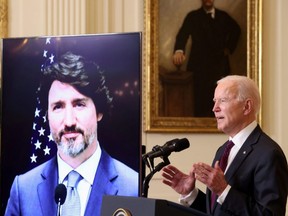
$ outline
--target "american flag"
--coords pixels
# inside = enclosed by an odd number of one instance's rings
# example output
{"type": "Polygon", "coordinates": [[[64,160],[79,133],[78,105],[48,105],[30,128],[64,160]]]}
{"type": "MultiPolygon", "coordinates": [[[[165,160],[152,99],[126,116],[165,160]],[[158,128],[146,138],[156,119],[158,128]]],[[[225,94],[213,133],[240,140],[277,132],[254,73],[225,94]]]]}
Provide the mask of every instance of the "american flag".
{"type": "MultiPolygon", "coordinates": [[[[31,169],[50,159],[56,154],[57,150],[56,144],[54,142],[52,136],[50,132],[49,125],[47,119],[46,107],[42,107],[41,100],[40,102],[39,94],[41,90],[40,85],[36,91],[36,104],[32,129],[31,146],[31,150],[30,161],[31,169]]],[[[55,51],[53,42],[56,42],[51,38],[41,38],[45,43],[43,53],[43,63],[41,66],[41,72],[43,72],[44,67],[54,62],[55,55],[55,51]]]]}

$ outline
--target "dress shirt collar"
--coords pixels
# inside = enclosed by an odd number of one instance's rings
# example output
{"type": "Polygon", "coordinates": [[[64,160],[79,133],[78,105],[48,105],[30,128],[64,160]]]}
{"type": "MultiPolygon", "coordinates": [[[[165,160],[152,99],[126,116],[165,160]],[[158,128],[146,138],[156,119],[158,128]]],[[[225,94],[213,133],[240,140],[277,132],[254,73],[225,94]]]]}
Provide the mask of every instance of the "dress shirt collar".
{"type": "MultiPolygon", "coordinates": [[[[100,146],[99,143],[98,143],[96,151],[93,154],[90,158],[89,158],[83,163],[75,169],[83,178],[84,179],[92,185],[94,180],[95,175],[97,170],[101,155],[101,153],[102,151],[100,146]]],[[[58,165],[59,175],[59,183],[60,183],[64,182],[65,178],[68,174],[69,172],[73,170],[73,168],[61,159],[61,158],[58,153],[57,156],[58,165]]]]}
{"type": "Polygon", "coordinates": [[[210,13],[212,18],[214,19],[215,17],[215,8],[214,7],[210,10],[209,11],[204,9],[207,14],[210,13]]]}
{"type": "Polygon", "coordinates": [[[232,140],[234,144],[238,147],[239,150],[244,143],[248,137],[257,126],[257,122],[255,121],[254,121],[251,123],[243,129],[232,138],[233,137],[229,137],[229,140],[232,140]]]}

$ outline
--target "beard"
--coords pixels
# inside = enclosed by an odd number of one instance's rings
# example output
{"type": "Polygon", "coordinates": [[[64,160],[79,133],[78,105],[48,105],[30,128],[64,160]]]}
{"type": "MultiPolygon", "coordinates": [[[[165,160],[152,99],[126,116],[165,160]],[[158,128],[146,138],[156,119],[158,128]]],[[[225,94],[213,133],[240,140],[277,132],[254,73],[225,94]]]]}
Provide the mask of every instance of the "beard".
{"type": "Polygon", "coordinates": [[[52,133],[52,136],[58,147],[58,150],[62,151],[64,154],[73,158],[77,157],[79,155],[93,143],[96,136],[96,130],[94,131],[89,131],[85,134],[83,130],[79,128],[71,129],[66,129],[62,130],[58,133],[52,133]],[[80,140],[74,139],[76,138],[71,138],[63,140],[62,139],[63,134],[64,134],[69,131],[70,132],[77,132],[81,134],[83,138],[80,140]]]}

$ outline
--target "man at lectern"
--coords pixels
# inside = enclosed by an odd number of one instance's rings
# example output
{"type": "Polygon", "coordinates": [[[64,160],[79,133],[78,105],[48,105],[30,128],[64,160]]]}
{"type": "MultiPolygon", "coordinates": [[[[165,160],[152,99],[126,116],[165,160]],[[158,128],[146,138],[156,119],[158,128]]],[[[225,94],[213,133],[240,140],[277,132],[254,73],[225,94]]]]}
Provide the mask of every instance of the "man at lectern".
{"type": "Polygon", "coordinates": [[[109,95],[109,91],[105,83],[105,78],[102,70],[94,63],[86,60],[81,56],[68,52],[61,56],[60,61],[46,67],[43,73],[43,77],[41,85],[41,102],[43,106],[48,108],[48,117],[50,129],[53,139],[57,145],[58,151],[56,156],[47,162],[22,175],[16,176],[12,186],[8,203],[5,215],[20,215],[24,216],[39,215],[55,215],[59,212],[63,215],[84,215],[88,216],[93,215],[100,215],[102,200],[102,195],[111,195],[138,196],[138,173],[121,162],[113,158],[101,147],[97,137],[98,122],[100,122],[103,116],[109,109],[112,99],[109,95]],[[67,198],[63,205],[59,208],[54,200],[54,192],[57,185],[62,183],[67,187],[67,198]],[[74,200],[74,204],[70,206],[70,200],[74,200]]]}
{"type": "Polygon", "coordinates": [[[189,174],[185,174],[172,165],[163,168],[163,182],[180,194],[180,202],[184,205],[197,209],[212,215],[223,216],[230,215],[257,216],[270,215],[285,216],[288,188],[288,175],[287,160],[280,146],[266,134],[262,130],[256,121],[260,106],[260,95],[257,86],[249,77],[233,75],[222,78],[217,83],[214,95],[214,105],[213,109],[217,122],[217,128],[229,136],[229,140],[217,150],[212,166],[201,162],[193,164],[189,174]],[[206,194],[194,186],[197,180],[203,183],[207,186],[206,194]]]}

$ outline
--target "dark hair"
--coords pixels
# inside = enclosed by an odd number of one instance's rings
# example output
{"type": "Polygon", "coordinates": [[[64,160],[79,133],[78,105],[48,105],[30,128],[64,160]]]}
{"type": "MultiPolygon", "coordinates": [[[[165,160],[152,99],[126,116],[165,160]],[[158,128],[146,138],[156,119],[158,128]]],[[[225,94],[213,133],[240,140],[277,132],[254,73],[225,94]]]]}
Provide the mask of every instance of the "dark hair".
{"type": "Polygon", "coordinates": [[[98,113],[107,113],[108,109],[112,107],[112,97],[110,97],[110,93],[108,88],[105,83],[104,71],[96,64],[94,62],[86,61],[84,57],[79,55],[76,55],[70,52],[67,52],[60,57],[59,61],[47,66],[43,69],[42,76],[40,83],[40,100],[44,107],[48,109],[48,93],[52,84],[56,80],[71,85],[78,91],[82,94],[92,99],[96,107],[98,113]]]}

